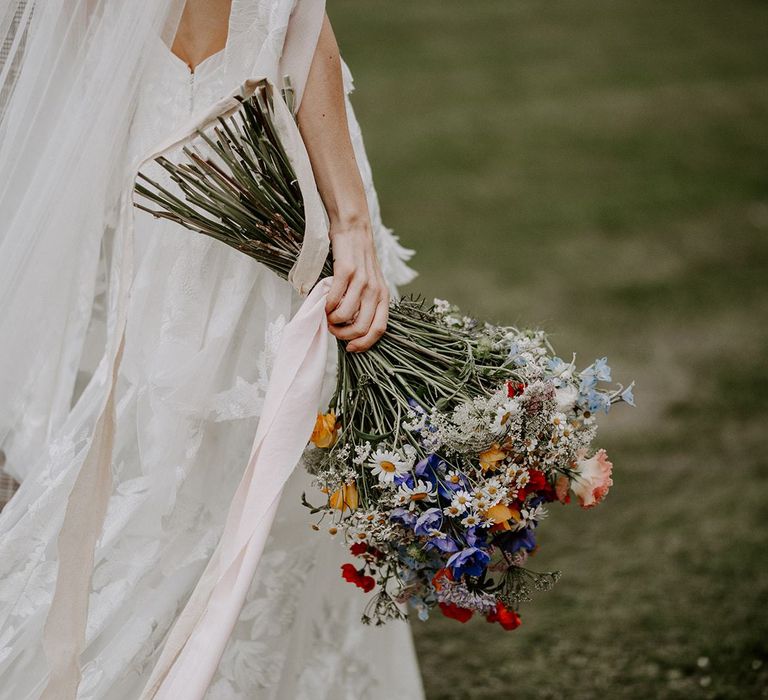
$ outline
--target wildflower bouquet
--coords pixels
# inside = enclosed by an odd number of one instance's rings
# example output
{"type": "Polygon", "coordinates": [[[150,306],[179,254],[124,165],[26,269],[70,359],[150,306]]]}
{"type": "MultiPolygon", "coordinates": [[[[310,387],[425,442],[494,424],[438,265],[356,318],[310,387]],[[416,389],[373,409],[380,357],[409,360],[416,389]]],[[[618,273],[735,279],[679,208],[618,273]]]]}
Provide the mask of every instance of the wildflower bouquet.
{"type": "MultiPolygon", "coordinates": [[[[332,536],[342,532],[356,561],[342,566],[342,578],[373,594],[362,620],[379,624],[403,616],[403,604],[409,604],[424,619],[435,606],[448,616],[464,622],[477,613],[509,630],[519,626],[519,607],[537,589],[548,589],[560,575],[528,570],[527,559],[536,549],[536,533],[551,501],[568,502],[572,493],[586,509],[602,501],[611,485],[612,466],[604,451],[591,452],[597,414],[622,401],[633,404],[632,387],[608,387],[612,376],[604,358],[581,370],[556,356],[542,331],[494,325],[464,316],[449,302],[408,297],[392,302],[388,330],[373,348],[364,353],[346,353],[340,341],[337,386],[326,413],[319,413],[305,461],[324,497],[315,503],[303,502],[316,517],[315,530],[325,521],[332,536]]],[[[136,206],[229,244],[286,277],[301,247],[305,220],[301,193],[272,123],[272,97],[266,82],[237,112],[198,136],[205,148],[185,147],[182,162],[156,159],[176,186],[176,191],[142,174],[135,190],[149,203],[136,206]]],[[[322,274],[333,274],[329,258],[322,274]]]]}

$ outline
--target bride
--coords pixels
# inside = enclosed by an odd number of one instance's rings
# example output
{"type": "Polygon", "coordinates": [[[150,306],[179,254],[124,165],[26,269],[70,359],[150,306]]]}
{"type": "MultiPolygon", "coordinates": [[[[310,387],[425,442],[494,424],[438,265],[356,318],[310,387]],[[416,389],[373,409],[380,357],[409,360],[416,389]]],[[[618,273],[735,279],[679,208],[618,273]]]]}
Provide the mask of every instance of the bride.
{"type": "MultiPolygon", "coordinates": [[[[125,206],[136,165],[173,133],[250,78],[266,78],[279,87],[288,75],[298,109],[298,126],[328,218],[335,277],[326,305],[329,329],[354,352],[366,351],[385,327],[389,295],[414,275],[405,263],[410,254],[382,224],[358,124],[347,97],[353,85],[320,0],[0,0],[0,338],[0,445],[7,456],[7,469],[22,485],[0,516],[0,700],[257,699],[418,699],[424,696],[408,626],[397,621],[380,628],[360,624],[364,597],[341,580],[339,566],[347,560],[343,541],[311,530],[299,496],[313,487],[299,464],[285,487],[267,542],[234,628],[203,687],[188,688],[184,676],[167,685],[155,683],[166,643],[219,542],[231,500],[248,459],[281,332],[302,299],[289,283],[225,246],[125,206]],[[99,520],[99,472],[89,470],[101,461],[112,478],[99,520]]],[[[325,395],[329,394],[335,368],[328,364],[325,395]]]]}

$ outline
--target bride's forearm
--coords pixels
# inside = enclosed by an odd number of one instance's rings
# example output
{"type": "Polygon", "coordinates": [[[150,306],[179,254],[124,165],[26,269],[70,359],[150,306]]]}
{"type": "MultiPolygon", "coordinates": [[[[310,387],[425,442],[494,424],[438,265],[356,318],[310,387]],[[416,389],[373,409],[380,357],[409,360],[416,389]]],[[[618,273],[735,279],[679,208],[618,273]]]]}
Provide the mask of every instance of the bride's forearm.
{"type": "Polygon", "coordinates": [[[389,292],[377,259],[365,191],[349,134],[339,52],[335,37],[329,21],[325,16],[298,115],[299,127],[309,155],[319,192],[329,216],[331,245],[333,256],[333,281],[326,300],[326,309],[330,332],[341,340],[347,341],[347,351],[364,351],[373,345],[385,331],[388,315],[389,292]]]}
{"type": "Polygon", "coordinates": [[[298,115],[298,124],[308,152],[319,191],[331,221],[331,232],[354,229],[366,233],[370,227],[369,215],[365,193],[348,131],[339,49],[327,15],[324,20],[298,115]]]}

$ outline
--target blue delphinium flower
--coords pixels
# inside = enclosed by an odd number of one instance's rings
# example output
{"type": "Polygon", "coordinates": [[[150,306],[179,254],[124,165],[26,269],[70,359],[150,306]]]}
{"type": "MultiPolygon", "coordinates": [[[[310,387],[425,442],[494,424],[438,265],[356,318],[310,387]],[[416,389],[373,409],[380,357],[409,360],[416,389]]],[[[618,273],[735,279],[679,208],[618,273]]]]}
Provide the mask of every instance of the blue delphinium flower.
{"type": "Polygon", "coordinates": [[[603,357],[595,361],[593,365],[595,377],[600,381],[609,382],[611,381],[611,371],[610,367],[607,363],[607,357],[603,357]]]}
{"type": "Polygon", "coordinates": [[[410,397],[407,400],[408,404],[417,412],[421,413],[425,413],[424,409],[414,398],[410,397]]]}
{"type": "Polygon", "coordinates": [[[477,547],[469,547],[454,554],[447,560],[447,566],[451,571],[455,579],[458,579],[465,574],[469,576],[480,576],[487,566],[490,561],[490,555],[477,547]]]}
{"type": "Polygon", "coordinates": [[[585,394],[594,389],[598,381],[611,382],[611,370],[607,362],[606,356],[597,360],[591,365],[578,374],[581,380],[580,387],[580,392],[585,394]]]}
{"type": "Polygon", "coordinates": [[[422,459],[415,465],[414,470],[415,475],[423,480],[429,481],[432,486],[438,486],[439,478],[445,467],[445,462],[436,454],[430,454],[429,456],[422,459]]]}
{"type": "Polygon", "coordinates": [[[633,382],[625,389],[624,389],[620,395],[621,399],[626,403],[634,407],[635,405],[634,395],[633,394],[634,382],[633,382]]]}
{"type": "Polygon", "coordinates": [[[518,367],[526,366],[527,362],[526,358],[522,356],[518,342],[513,342],[510,346],[507,358],[505,362],[508,364],[512,364],[518,367]]]}
{"type": "Polygon", "coordinates": [[[593,413],[603,410],[607,414],[611,406],[610,395],[606,392],[593,389],[583,394],[579,394],[578,404],[593,413]]]}
{"type": "Polygon", "coordinates": [[[565,371],[569,365],[562,360],[562,359],[558,357],[554,357],[549,359],[547,363],[546,368],[549,373],[553,375],[558,375],[565,371]]]}

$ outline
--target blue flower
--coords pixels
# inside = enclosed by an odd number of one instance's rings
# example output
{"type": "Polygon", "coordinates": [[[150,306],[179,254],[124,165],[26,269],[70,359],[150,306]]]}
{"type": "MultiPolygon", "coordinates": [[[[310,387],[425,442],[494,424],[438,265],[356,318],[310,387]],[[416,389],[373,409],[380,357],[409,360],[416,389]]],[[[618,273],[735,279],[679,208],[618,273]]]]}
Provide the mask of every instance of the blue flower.
{"type": "Polygon", "coordinates": [[[508,355],[505,362],[514,364],[516,366],[520,367],[525,366],[527,362],[526,358],[522,356],[519,345],[516,341],[510,345],[508,355]]]}
{"type": "Polygon", "coordinates": [[[389,519],[393,522],[398,523],[407,527],[413,528],[417,520],[417,516],[406,509],[402,508],[395,508],[390,512],[389,519]]]}
{"type": "Polygon", "coordinates": [[[547,363],[547,370],[552,374],[558,375],[564,371],[569,365],[564,362],[560,357],[554,357],[549,359],[547,363]]]}
{"type": "Polygon", "coordinates": [[[607,358],[604,357],[596,361],[591,365],[578,374],[581,379],[580,388],[580,392],[587,393],[594,389],[598,381],[611,382],[611,370],[607,363],[607,358]]]}
{"type": "Polygon", "coordinates": [[[409,602],[417,611],[418,616],[420,620],[425,621],[429,619],[429,607],[421,597],[417,596],[412,596],[409,600],[409,602]]]}
{"type": "Polygon", "coordinates": [[[472,547],[479,545],[483,545],[487,542],[485,537],[486,532],[474,526],[473,526],[466,529],[464,533],[466,543],[472,547]]]}
{"type": "Polygon", "coordinates": [[[439,528],[443,518],[442,514],[439,508],[430,508],[421,515],[416,522],[414,529],[415,534],[428,537],[432,535],[439,528]]]}
{"type": "Polygon", "coordinates": [[[411,473],[406,472],[395,476],[393,480],[393,484],[398,487],[405,484],[411,488],[416,484],[411,473]]]}
{"type": "Polygon", "coordinates": [[[633,392],[634,382],[632,382],[620,395],[621,399],[626,403],[634,407],[635,403],[633,392]]]}
{"type": "Polygon", "coordinates": [[[608,393],[593,389],[579,396],[579,405],[593,413],[603,410],[607,414],[610,407],[610,398],[608,393]]]}
{"type": "Polygon", "coordinates": [[[603,357],[603,358],[596,360],[593,365],[594,371],[597,380],[607,382],[611,382],[611,371],[610,367],[607,363],[607,357],[603,357]]]}
{"type": "Polygon", "coordinates": [[[432,537],[425,545],[425,549],[429,550],[436,549],[445,553],[452,553],[458,551],[458,546],[452,538],[442,533],[432,537]]]}
{"type": "Polygon", "coordinates": [[[425,411],[423,407],[413,398],[408,398],[407,401],[408,403],[416,412],[421,413],[425,413],[425,411]]]}
{"type": "Polygon", "coordinates": [[[433,487],[438,485],[439,477],[438,472],[444,470],[445,463],[437,454],[430,454],[429,456],[420,460],[416,465],[414,469],[414,474],[424,480],[428,480],[433,487]]]}
{"type": "Polygon", "coordinates": [[[479,548],[473,547],[469,547],[454,554],[449,558],[446,565],[451,571],[455,579],[458,579],[465,574],[469,576],[480,576],[484,571],[490,561],[490,555],[479,548]]]}
{"type": "Polygon", "coordinates": [[[506,533],[497,540],[499,545],[506,553],[513,554],[519,550],[524,549],[529,552],[533,551],[536,546],[535,534],[533,528],[528,528],[520,531],[506,533]]]}

